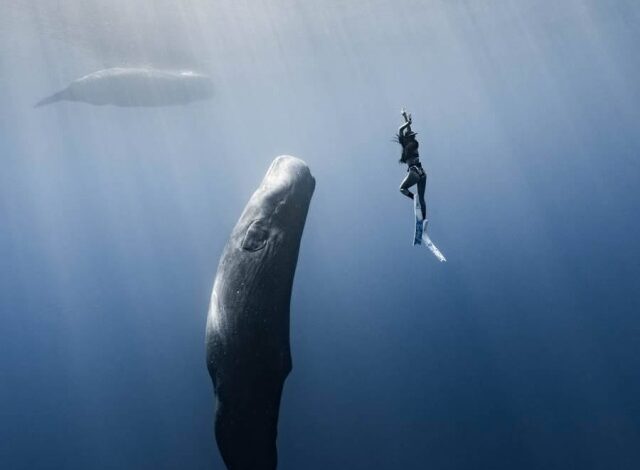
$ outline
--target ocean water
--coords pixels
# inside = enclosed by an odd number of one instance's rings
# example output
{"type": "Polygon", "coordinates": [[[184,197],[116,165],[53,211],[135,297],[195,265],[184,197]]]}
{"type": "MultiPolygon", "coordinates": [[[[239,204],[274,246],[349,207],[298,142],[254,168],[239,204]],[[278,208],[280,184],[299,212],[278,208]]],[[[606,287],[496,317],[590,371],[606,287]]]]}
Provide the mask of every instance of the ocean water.
{"type": "Polygon", "coordinates": [[[640,469],[640,54],[640,4],[631,0],[359,0],[347,1],[113,0],[4,0],[0,6],[0,469],[223,469],[213,437],[213,394],[204,359],[204,328],[211,287],[220,253],[237,218],[275,156],[288,153],[306,160],[317,182],[302,242],[291,307],[291,339],[294,368],[285,385],[279,425],[279,469],[408,469],[423,470],[640,469]],[[175,107],[131,108],[65,103],[34,109],[32,105],[84,74],[116,65],[198,70],[213,77],[216,95],[210,100],[175,107]],[[426,170],[430,234],[449,260],[441,265],[424,248],[412,247],[412,206],[396,189],[405,173],[394,138],[403,105],[412,112],[426,170]]]}

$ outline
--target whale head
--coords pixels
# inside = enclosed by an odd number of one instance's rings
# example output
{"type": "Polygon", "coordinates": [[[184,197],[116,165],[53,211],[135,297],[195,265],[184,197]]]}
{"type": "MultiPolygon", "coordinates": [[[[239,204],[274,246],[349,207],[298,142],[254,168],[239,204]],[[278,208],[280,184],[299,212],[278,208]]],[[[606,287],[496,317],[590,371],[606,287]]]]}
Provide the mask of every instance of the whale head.
{"type": "Polygon", "coordinates": [[[308,202],[314,190],[315,182],[306,164],[300,159],[289,156],[280,156],[273,161],[265,176],[261,185],[252,197],[232,235],[242,251],[271,257],[282,255],[281,251],[288,246],[290,236],[298,236],[300,228],[304,223],[308,206],[308,202]]]}
{"type": "MultiPolygon", "coordinates": [[[[256,323],[278,332],[271,335],[273,339],[288,341],[288,321],[290,298],[301,239],[311,198],[315,187],[315,180],[305,162],[292,156],[280,156],[274,160],[260,185],[251,197],[232,232],[222,255],[213,289],[207,327],[210,340],[227,342],[229,338],[238,336],[229,332],[254,331],[241,325],[256,323]]],[[[285,374],[291,366],[285,362],[282,369],[285,374]]]]}

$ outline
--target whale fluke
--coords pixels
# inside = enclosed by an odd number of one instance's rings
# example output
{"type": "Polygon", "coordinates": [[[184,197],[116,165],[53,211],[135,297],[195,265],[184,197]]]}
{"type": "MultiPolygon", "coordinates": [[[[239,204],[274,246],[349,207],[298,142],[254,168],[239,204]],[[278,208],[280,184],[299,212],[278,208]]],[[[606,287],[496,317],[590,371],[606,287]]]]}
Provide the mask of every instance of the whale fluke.
{"type": "Polygon", "coordinates": [[[68,90],[65,89],[51,95],[41,100],[34,105],[34,108],[42,107],[43,106],[61,101],[68,99],[68,90]]]}
{"type": "Polygon", "coordinates": [[[274,470],[277,465],[276,437],[280,402],[284,382],[291,369],[289,334],[289,312],[292,287],[301,238],[315,182],[307,166],[302,160],[289,156],[282,156],[275,159],[259,187],[250,199],[231,234],[221,257],[213,288],[206,329],[207,366],[213,381],[216,398],[215,436],[222,457],[229,470],[274,470]]]}

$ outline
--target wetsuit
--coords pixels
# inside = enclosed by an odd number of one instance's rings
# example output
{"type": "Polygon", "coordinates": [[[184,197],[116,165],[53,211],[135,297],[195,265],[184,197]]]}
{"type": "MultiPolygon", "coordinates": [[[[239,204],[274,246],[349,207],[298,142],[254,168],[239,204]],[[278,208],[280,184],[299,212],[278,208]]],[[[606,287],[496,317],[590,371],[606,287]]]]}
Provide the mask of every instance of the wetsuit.
{"type": "Polygon", "coordinates": [[[418,196],[421,208],[423,220],[426,219],[426,203],[424,198],[426,185],[426,174],[419,160],[419,156],[418,149],[419,145],[414,136],[409,136],[405,135],[399,135],[399,140],[403,148],[402,155],[402,161],[408,165],[408,174],[400,185],[400,191],[409,198],[414,199],[414,194],[408,189],[413,186],[417,185],[418,196]]]}

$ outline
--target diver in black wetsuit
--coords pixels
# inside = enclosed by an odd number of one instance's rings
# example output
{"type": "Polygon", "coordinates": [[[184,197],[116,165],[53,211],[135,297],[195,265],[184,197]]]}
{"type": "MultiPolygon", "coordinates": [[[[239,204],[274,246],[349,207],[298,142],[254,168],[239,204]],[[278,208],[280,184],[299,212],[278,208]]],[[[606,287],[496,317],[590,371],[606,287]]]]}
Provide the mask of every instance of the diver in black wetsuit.
{"type": "Polygon", "coordinates": [[[419,200],[423,220],[426,220],[426,205],[424,196],[426,185],[426,174],[419,160],[419,155],[418,150],[419,144],[415,137],[417,134],[411,130],[412,119],[410,114],[407,114],[406,110],[402,109],[401,113],[404,118],[405,122],[399,129],[396,137],[402,148],[400,163],[406,163],[408,166],[408,174],[399,187],[400,192],[411,199],[414,199],[414,194],[408,189],[417,184],[417,193],[419,200]]]}

